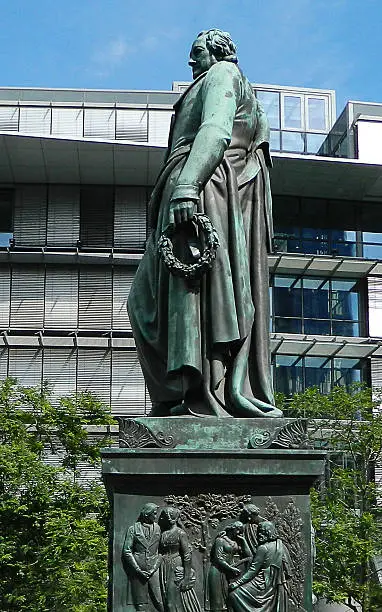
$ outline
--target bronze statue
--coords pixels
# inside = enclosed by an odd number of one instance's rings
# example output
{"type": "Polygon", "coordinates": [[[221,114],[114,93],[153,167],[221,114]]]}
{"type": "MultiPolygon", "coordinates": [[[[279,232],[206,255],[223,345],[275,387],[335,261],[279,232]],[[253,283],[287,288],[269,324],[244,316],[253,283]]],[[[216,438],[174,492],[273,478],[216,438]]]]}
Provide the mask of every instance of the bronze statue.
{"type": "Polygon", "coordinates": [[[282,541],[278,538],[275,526],[272,522],[265,521],[259,524],[258,533],[259,546],[250,566],[246,572],[235,581],[230,583],[229,588],[228,602],[230,609],[234,612],[251,612],[255,610],[259,612],[287,612],[290,608],[289,604],[288,581],[291,577],[291,564],[289,554],[282,541]]]}
{"type": "Polygon", "coordinates": [[[260,514],[260,509],[254,504],[246,504],[243,508],[241,513],[240,518],[244,525],[244,537],[253,557],[256,553],[258,545],[257,533],[258,529],[258,525],[265,520],[260,514]]]}
{"type": "Polygon", "coordinates": [[[163,612],[163,607],[160,590],[158,569],[161,563],[162,559],[158,552],[161,534],[160,526],[156,523],[158,506],[153,503],[147,503],[142,508],[137,522],[130,526],[125,537],[122,553],[122,558],[128,577],[128,603],[132,603],[138,612],[142,612],[150,609],[150,600],[159,612],[163,612]]]}
{"type": "Polygon", "coordinates": [[[175,115],[170,132],[167,158],[155,186],[149,205],[150,232],[145,253],[135,277],[128,301],[129,312],[140,361],[153,405],[152,416],[184,414],[247,417],[276,417],[282,414],[274,405],[269,352],[269,309],[267,252],[271,249],[272,232],[271,195],[268,169],[271,165],[269,150],[269,130],[266,116],[254,95],[250,84],[237,65],[236,47],[228,33],[213,29],[199,33],[191,48],[190,59],[194,80],[175,105],[175,115]],[[173,252],[166,266],[157,251],[163,235],[171,236],[173,252]],[[204,273],[197,277],[198,266],[204,273]]]}

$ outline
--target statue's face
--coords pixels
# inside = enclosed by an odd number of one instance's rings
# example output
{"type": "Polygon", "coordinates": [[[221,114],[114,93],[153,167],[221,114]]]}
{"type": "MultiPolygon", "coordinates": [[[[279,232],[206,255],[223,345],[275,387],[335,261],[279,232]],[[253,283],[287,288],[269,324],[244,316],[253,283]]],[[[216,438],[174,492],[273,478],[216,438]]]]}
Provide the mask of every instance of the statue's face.
{"type": "Polygon", "coordinates": [[[211,66],[217,62],[215,57],[208,49],[206,45],[206,41],[205,36],[199,36],[194,42],[191,49],[189,62],[188,62],[192,69],[194,79],[196,78],[205,72],[207,72],[211,66]]]}
{"type": "Polygon", "coordinates": [[[144,522],[148,524],[152,524],[156,521],[157,515],[157,511],[158,510],[154,509],[144,516],[144,522]]]}

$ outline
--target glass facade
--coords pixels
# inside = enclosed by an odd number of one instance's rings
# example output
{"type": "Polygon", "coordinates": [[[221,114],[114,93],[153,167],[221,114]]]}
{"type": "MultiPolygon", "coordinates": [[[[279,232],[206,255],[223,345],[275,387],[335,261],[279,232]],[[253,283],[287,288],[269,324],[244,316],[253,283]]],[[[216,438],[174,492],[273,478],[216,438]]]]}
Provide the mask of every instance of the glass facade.
{"type": "Polygon", "coordinates": [[[270,150],[306,154],[316,154],[324,142],[330,127],[330,121],[329,110],[331,101],[329,93],[317,94],[305,92],[294,93],[281,90],[277,91],[264,89],[260,89],[256,87],[255,92],[267,115],[271,131],[270,150]]]}
{"type": "Polygon", "coordinates": [[[293,333],[313,335],[356,336],[362,335],[361,312],[360,283],[356,281],[347,279],[342,280],[313,277],[276,276],[272,279],[271,288],[271,319],[272,331],[279,333],[293,333]]]}
{"type": "Polygon", "coordinates": [[[365,378],[365,362],[359,359],[341,358],[313,357],[302,357],[298,355],[276,355],[273,359],[273,369],[274,385],[275,391],[284,393],[286,396],[290,396],[307,388],[315,385],[323,394],[328,393],[333,386],[338,385],[349,385],[353,383],[360,382],[365,378]]]}
{"type": "Polygon", "coordinates": [[[274,247],[275,252],[281,252],[350,257],[362,257],[368,259],[382,260],[382,218],[380,212],[380,207],[377,203],[317,199],[311,198],[283,197],[275,195],[273,199],[275,232],[274,247]]]}

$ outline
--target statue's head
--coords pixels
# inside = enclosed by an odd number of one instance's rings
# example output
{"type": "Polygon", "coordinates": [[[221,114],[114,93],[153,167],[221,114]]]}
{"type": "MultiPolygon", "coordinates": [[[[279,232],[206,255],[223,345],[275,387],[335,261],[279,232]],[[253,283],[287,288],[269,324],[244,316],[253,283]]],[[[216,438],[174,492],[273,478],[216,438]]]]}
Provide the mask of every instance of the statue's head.
{"type": "Polygon", "coordinates": [[[155,521],[157,517],[158,506],[154,503],[146,503],[141,509],[141,511],[139,517],[140,522],[149,524],[153,524],[155,521]]]}
{"type": "Polygon", "coordinates": [[[191,48],[189,64],[192,69],[194,78],[196,78],[205,72],[207,72],[212,65],[220,61],[228,61],[237,63],[236,46],[232,40],[230,34],[218,29],[210,29],[199,33],[191,48]]]}
{"type": "Polygon", "coordinates": [[[163,530],[171,529],[170,528],[177,523],[180,517],[180,508],[173,506],[170,506],[163,508],[160,514],[159,520],[159,524],[163,530]]]}
{"type": "Polygon", "coordinates": [[[228,537],[229,537],[235,541],[236,537],[242,535],[244,530],[244,526],[242,522],[238,521],[233,521],[235,522],[230,523],[225,527],[225,531],[228,537]]]}
{"type": "Polygon", "coordinates": [[[241,520],[245,523],[256,523],[258,518],[260,514],[260,509],[254,504],[246,504],[243,508],[241,514],[241,520]]]}
{"type": "Polygon", "coordinates": [[[259,524],[257,535],[259,543],[262,544],[266,542],[272,541],[277,539],[277,531],[275,526],[273,522],[268,521],[264,521],[259,524]]]}

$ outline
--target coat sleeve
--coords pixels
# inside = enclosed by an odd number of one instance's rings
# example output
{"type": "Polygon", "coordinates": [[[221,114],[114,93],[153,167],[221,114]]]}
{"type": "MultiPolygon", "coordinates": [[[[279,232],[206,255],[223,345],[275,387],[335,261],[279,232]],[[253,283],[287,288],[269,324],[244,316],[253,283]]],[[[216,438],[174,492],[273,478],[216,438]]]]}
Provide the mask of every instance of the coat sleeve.
{"type": "Polygon", "coordinates": [[[229,145],[232,135],[233,124],[237,108],[241,95],[241,75],[236,65],[230,62],[222,61],[210,67],[202,86],[202,105],[201,122],[186,162],[180,174],[172,194],[171,200],[184,199],[189,199],[197,201],[204,185],[211,177],[214,171],[222,159],[225,151],[229,145]]]}

